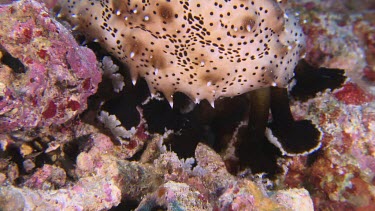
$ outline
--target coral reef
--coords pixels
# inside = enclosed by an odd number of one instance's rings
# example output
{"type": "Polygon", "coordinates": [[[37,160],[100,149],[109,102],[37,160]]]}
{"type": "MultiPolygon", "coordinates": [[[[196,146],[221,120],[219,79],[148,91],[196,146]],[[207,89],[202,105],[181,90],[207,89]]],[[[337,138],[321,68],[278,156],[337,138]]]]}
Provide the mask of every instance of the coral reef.
{"type": "MultiPolygon", "coordinates": [[[[258,96],[248,94],[226,99],[218,99],[225,84],[217,90],[217,95],[196,96],[193,87],[201,91],[207,89],[207,83],[200,89],[192,69],[178,77],[185,82],[195,82],[187,90],[181,85],[170,92],[150,82],[171,85],[164,75],[169,67],[158,68],[157,57],[152,58],[147,62],[139,62],[157,48],[136,43],[120,53],[124,58],[110,58],[100,45],[88,43],[89,48],[76,44],[82,38],[77,30],[69,30],[67,22],[57,22],[47,7],[52,10],[58,0],[23,0],[19,1],[1,1],[0,9],[0,210],[245,210],[375,210],[375,110],[374,57],[375,7],[373,1],[364,0],[361,4],[348,0],[333,1],[307,0],[279,1],[275,5],[263,0],[265,6],[260,9],[261,1],[253,1],[259,12],[236,30],[235,23],[225,23],[223,32],[244,33],[256,40],[255,44],[259,46],[266,28],[277,16],[267,19],[276,11],[266,14],[265,9],[276,9],[282,15],[285,8],[290,8],[286,29],[295,20],[291,15],[299,17],[306,37],[306,63],[322,69],[310,68],[319,76],[339,77],[338,84],[344,79],[338,69],[344,69],[349,80],[339,89],[308,93],[306,98],[297,97],[290,87],[292,124],[306,119],[318,126],[321,133],[321,148],[309,155],[299,156],[280,150],[266,141],[252,143],[250,152],[245,146],[241,157],[236,153],[242,140],[250,139],[249,126],[259,127],[250,119],[248,104],[258,96]],[[151,89],[163,91],[167,96],[177,90],[187,93],[188,97],[175,94],[173,110],[159,94],[149,96],[149,84],[151,89]],[[190,102],[189,98],[215,100],[215,110],[205,101],[195,106],[195,102],[190,102]],[[141,63],[136,73],[127,74],[125,69],[141,63]],[[262,36],[247,32],[248,24],[257,32],[262,29],[262,36]],[[136,86],[131,86],[138,74],[147,80],[138,79],[136,86]],[[261,26],[256,24],[265,18],[261,26]],[[244,159],[248,165],[241,166],[244,159]],[[123,61],[130,64],[126,68],[123,61]]],[[[181,17],[168,16],[171,10],[162,5],[155,13],[144,16],[139,4],[137,10],[105,12],[102,24],[109,38],[98,42],[113,42],[122,32],[103,24],[131,12],[125,23],[140,28],[136,38],[142,36],[149,23],[162,28],[151,33],[162,33],[147,40],[162,49],[167,45],[176,50],[169,42],[176,38],[180,49],[179,37],[190,33],[176,34],[177,38],[162,36],[170,30],[163,21],[176,27],[183,19],[183,11],[193,8],[208,14],[212,12],[205,7],[211,1],[190,2],[190,6],[181,9],[181,17]],[[156,39],[168,40],[162,43],[156,39]]],[[[235,1],[220,6],[218,0],[215,22],[220,21],[220,14],[234,19],[243,17],[241,5],[234,5],[235,1]],[[237,8],[236,12],[228,11],[227,5],[237,8]]],[[[208,42],[217,54],[212,54],[201,49],[209,61],[220,56],[220,44],[229,45],[230,41],[218,32],[212,32],[213,39],[218,46],[208,42]]],[[[182,56],[160,53],[155,55],[182,65],[185,57],[183,48],[182,56]]],[[[273,85],[264,74],[265,81],[255,82],[263,76],[255,70],[258,79],[246,79],[260,86],[273,85]]],[[[317,83],[325,89],[331,87],[317,77],[302,89],[317,83]]],[[[297,141],[306,145],[305,139],[312,138],[300,131],[294,131],[292,135],[302,134],[297,141]]],[[[268,52],[272,55],[280,53],[271,39],[268,52]]],[[[276,115],[270,115],[266,106],[268,120],[263,126],[272,126],[276,115]]],[[[187,16],[187,24],[199,23],[199,18],[187,16]]],[[[231,88],[237,87],[234,94],[245,92],[237,81],[231,88]]],[[[246,44],[233,43],[241,55],[246,44]]],[[[285,31],[275,30],[268,37],[281,36],[285,31]]],[[[80,20],[80,13],[74,13],[71,22],[80,20]]],[[[124,9],[114,1],[108,1],[115,4],[106,7],[124,9]]],[[[296,69],[296,87],[302,81],[296,69]]],[[[220,68],[231,66],[223,58],[220,68]]],[[[215,72],[211,63],[204,62],[203,67],[212,67],[211,72],[215,72]]],[[[89,2],[100,9],[99,0],[89,2]]],[[[284,49],[290,55],[299,49],[284,49]]],[[[256,62],[265,62],[262,58],[256,54],[256,62]]],[[[77,25],[72,29],[87,28],[87,26],[77,25]]],[[[195,32],[194,37],[199,40],[202,35],[195,32]]],[[[293,75],[287,68],[287,80],[293,75]]],[[[300,54],[292,58],[293,66],[300,54]]],[[[99,28],[95,35],[101,35],[103,30],[99,28]]],[[[145,11],[156,6],[150,3],[145,11]]],[[[214,80],[209,86],[215,91],[214,80]]],[[[182,42],[195,39],[180,38],[182,42]]],[[[70,12],[60,11],[60,16],[70,12]]],[[[198,70],[202,64],[197,60],[198,70]]],[[[233,71],[232,65],[227,71],[233,71]]],[[[126,43],[122,38],[120,44],[126,43]]],[[[199,26],[210,24],[205,22],[199,26]]]]}
{"type": "MultiPolygon", "coordinates": [[[[295,114],[303,116],[310,116],[313,120],[318,122],[324,133],[324,137],[322,141],[322,148],[312,159],[313,161],[303,158],[293,158],[285,163],[286,168],[288,169],[284,179],[284,184],[288,187],[301,187],[302,183],[309,191],[313,198],[316,209],[351,209],[360,208],[366,210],[372,210],[374,204],[375,196],[372,191],[374,187],[375,164],[374,145],[375,135],[373,127],[375,118],[374,113],[374,103],[360,105],[346,104],[346,100],[341,102],[334,95],[324,94],[314,99],[299,105],[294,106],[295,114]]],[[[355,101],[365,99],[360,95],[354,97],[355,101]]]]}
{"type": "Polygon", "coordinates": [[[29,131],[37,127],[47,127],[54,124],[58,125],[64,123],[73,118],[87,108],[87,98],[96,92],[101,76],[94,53],[90,49],[78,45],[74,38],[67,29],[54,19],[49,17],[49,11],[35,2],[26,2],[12,6],[0,6],[1,17],[0,24],[0,50],[2,55],[0,69],[0,94],[1,98],[0,105],[0,132],[4,134],[18,130],[29,131]]]}
{"type": "Polygon", "coordinates": [[[375,5],[373,1],[362,0],[359,4],[349,0],[341,0],[339,4],[335,1],[317,1],[295,0],[290,2],[291,6],[297,9],[301,19],[304,20],[302,27],[306,35],[306,59],[310,63],[325,67],[345,69],[348,76],[365,90],[373,90],[373,84],[369,83],[375,70],[373,62],[374,48],[374,11],[375,5]]]}
{"type": "Polygon", "coordinates": [[[375,27],[374,16],[375,5],[373,1],[362,1],[353,5],[350,1],[341,1],[339,8],[336,1],[316,1],[312,2],[295,0],[291,3],[294,7],[298,7],[302,18],[306,21],[302,26],[307,36],[307,60],[312,63],[318,63],[325,67],[345,69],[349,78],[346,84],[340,89],[333,92],[325,92],[303,103],[297,101],[293,103],[292,110],[296,118],[307,118],[319,125],[323,132],[322,149],[308,158],[300,157],[283,160],[287,172],[281,183],[287,187],[304,187],[308,189],[314,202],[314,206],[316,210],[336,209],[341,210],[373,210],[375,202],[374,186],[375,164],[374,144],[375,136],[374,125],[375,121],[374,86],[371,76],[373,72],[373,41],[375,27]]]}
{"type": "MultiPolygon", "coordinates": [[[[53,189],[39,190],[39,186],[49,184],[41,179],[51,176],[55,180],[55,176],[49,175],[51,173],[49,165],[44,166],[42,172],[36,172],[26,183],[26,187],[20,188],[12,186],[5,186],[1,188],[0,195],[0,202],[2,210],[65,210],[99,210],[108,209],[120,203],[121,197],[121,192],[114,177],[119,175],[118,169],[115,170],[116,163],[110,159],[106,159],[107,153],[111,149],[112,143],[109,138],[103,135],[98,134],[92,137],[93,146],[88,153],[81,153],[77,158],[77,176],[82,177],[72,185],[68,187],[54,190],[53,189]],[[91,154],[87,156],[89,152],[91,154]]],[[[56,175],[56,171],[52,172],[56,175]]]]}
{"type": "Polygon", "coordinates": [[[90,151],[80,153],[77,158],[76,174],[81,178],[73,184],[69,186],[55,190],[43,190],[31,189],[27,187],[19,188],[12,186],[3,186],[0,190],[0,200],[3,210],[66,209],[93,210],[107,209],[120,203],[120,200],[142,200],[136,210],[148,210],[160,207],[170,210],[211,210],[213,207],[218,210],[226,210],[230,209],[237,210],[245,209],[256,210],[286,210],[283,203],[291,205],[304,204],[306,208],[312,208],[312,202],[306,191],[300,190],[275,191],[275,200],[267,197],[255,183],[247,179],[239,179],[229,174],[220,156],[207,146],[199,144],[196,151],[197,165],[192,169],[191,160],[180,160],[175,153],[166,151],[160,147],[161,155],[151,164],[127,161],[116,156],[114,146],[108,137],[102,134],[96,134],[91,137],[92,145],[90,151]]]}

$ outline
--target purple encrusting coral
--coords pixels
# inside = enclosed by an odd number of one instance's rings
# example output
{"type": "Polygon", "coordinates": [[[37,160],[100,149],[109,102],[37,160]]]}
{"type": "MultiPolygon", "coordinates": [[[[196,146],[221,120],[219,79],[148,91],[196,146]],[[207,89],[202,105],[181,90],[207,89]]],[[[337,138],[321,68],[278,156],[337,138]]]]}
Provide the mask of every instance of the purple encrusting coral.
{"type": "Polygon", "coordinates": [[[51,18],[47,10],[39,3],[32,1],[25,1],[19,4],[7,5],[0,5],[0,51],[3,57],[13,57],[13,60],[23,64],[19,70],[12,70],[12,64],[0,64],[0,132],[8,132],[22,128],[26,130],[39,126],[48,126],[52,124],[62,124],[83,111],[87,106],[87,98],[95,92],[101,79],[101,74],[97,65],[95,54],[88,48],[79,46],[69,31],[58,22],[51,18]]]}

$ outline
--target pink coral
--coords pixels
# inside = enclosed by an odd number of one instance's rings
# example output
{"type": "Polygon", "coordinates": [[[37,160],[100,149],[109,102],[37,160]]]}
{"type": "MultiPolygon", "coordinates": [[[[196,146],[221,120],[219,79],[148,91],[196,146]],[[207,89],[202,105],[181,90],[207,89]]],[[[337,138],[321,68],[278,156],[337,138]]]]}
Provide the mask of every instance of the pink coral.
{"type": "Polygon", "coordinates": [[[2,46],[3,62],[0,66],[1,71],[0,90],[1,97],[0,102],[0,132],[7,132],[21,128],[28,129],[40,126],[48,126],[52,124],[62,124],[83,111],[87,106],[87,98],[95,92],[101,79],[101,74],[98,68],[94,53],[86,47],[79,46],[66,28],[50,17],[47,10],[39,3],[32,1],[22,1],[9,5],[0,5],[0,45],[2,46]],[[5,62],[9,57],[19,61],[21,69],[9,69],[8,65],[12,65],[5,62]]]}

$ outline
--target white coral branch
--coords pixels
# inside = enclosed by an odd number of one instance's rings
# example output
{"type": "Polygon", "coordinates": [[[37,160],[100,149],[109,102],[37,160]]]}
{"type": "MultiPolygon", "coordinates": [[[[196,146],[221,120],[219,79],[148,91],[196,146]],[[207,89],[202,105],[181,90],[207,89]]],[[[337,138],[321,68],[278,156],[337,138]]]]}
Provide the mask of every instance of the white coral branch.
{"type": "Polygon", "coordinates": [[[111,58],[112,57],[106,56],[104,58],[103,56],[102,64],[103,76],[108,77],[110,80],[111,78],[113,88],[116,93],[117,93],[123,90],[123,88],[125,85],[124,81],[124,77],[121,74],[117,73],[119,69],[119,67],[115,64],[113,62],[111,58]]]}
{"type": "Polygon", "coordinates": [[[103,123],[105,127],[109,129],[115,137],[120,138],[128,138],[132,137],[135,133],[136,131],[134,127],[131,128],[131,130],[127,130],[123,127],[121,126],[121,122],[117,119],[115,115],[109,115],[109,113],[105,111],[101,111],[99,116],[98,117],[99,121],[103,123]]]}

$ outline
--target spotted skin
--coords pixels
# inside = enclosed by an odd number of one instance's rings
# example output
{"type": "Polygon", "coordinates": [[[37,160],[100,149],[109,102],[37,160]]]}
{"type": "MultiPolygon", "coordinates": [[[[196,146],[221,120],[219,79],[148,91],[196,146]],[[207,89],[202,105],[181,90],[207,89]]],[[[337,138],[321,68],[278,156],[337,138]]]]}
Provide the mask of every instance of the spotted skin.
{"type": "Polygon", "coordinates": [[[230,97],[267,86],[286,87],[293,74],[293,70],[303,53],[305,38],[295,18],[285,12],[284,7],[284,2],[272,0],[179,0],[59,0],[61,10],[60,15],[66,18],[90,39],[97,41],[113,55],[129,66],[133,83],[137,80],[138,76],[145,78],[152,94],[160,90],[171,103],[174,92],[182,92],[188,96],[197,103],[205,99],[212,103],[219,97],[230,97]]]}

